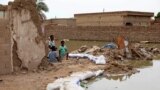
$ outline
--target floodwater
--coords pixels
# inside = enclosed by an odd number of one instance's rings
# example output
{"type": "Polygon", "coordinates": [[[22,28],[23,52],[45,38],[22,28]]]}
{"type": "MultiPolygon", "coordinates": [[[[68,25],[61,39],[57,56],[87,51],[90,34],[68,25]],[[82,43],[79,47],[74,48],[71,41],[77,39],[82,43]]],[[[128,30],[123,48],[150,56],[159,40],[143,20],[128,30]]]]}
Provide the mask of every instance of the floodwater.
{"type": "MultiPolygon", "coordinates": [[[[66,41],[66,46],[68,47],[69,51],[69,52],[79,49],[81,46],[86,45],[90,47],[92,46],[96,46],[95,45],[100,47],[105,45],[107,42],[103,41],[83,41],[73,40],[69,40],[71,41],[66,41]]],[[[59,46],[60,45],[60,41],[56,41],[56,45],[59,46]]]]}
{"type": "Polygon", "coordinates": [[[141,72],[131,75],[118,75],[107,77],[97,78],[96,80],[89,82],[88,87],[88,89],[86,90],[160,90],[160,60],[155,60],[151,61],[148,61],[145,66],[143,64],[142,67],[138,69],[141,72]]]}
{"type": "MultiPolygon", "coordinates": [[[[135,74],[129,75],[116,75],[107,77],[103,77],[97,78],[94,80],[90,81],[88,85],[87,84],[88,88],[87,90],[160,90],[160,60],[155,60],[151,61],[136,61],[130,62],[134,67],[139,68],[137,69],[141,72],[135,74]]],[[[84,45],[91,46],[95,45],[100,47],[104,45],[109,42],[101,41],[86,41],[70,40],[71,41],[67,41],[66,44],[69,50],[69,52],[76,50],[82,46],[84,45]]],[[[142,46],[151,47],[155,47],[160,48],[160,44],[154,44],[150,43],[152,44],[146,44],[142,46]]],[[[60,41],[56,41],[56,45],[58,46],[60,45],[60,41]]]]}

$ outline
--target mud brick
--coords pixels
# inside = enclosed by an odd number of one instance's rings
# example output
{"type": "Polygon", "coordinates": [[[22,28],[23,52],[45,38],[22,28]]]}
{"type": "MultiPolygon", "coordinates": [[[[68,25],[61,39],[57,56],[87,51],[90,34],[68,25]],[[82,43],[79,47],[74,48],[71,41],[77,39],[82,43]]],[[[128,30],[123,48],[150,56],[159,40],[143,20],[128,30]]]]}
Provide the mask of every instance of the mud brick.
{"type": "Polygon", "coordinates": [[[1,51],[2,50],[6,49],[9,48],[7,49],[11,48],[11,44],[0,44],[1,51]]]}
{"type": "Polygon", "coordinates": [[[70,27],[62,26],[48,26],[46,27],[45,28],[46,37],[48,40],[49,35],[53,34],[58,39],[63,39],[68,38],[66,39],[83,40],[102,40],[109,41],[109,42],[116,38],[120,35],[121,36],[127,37],[129,40],[130,41],[136,42],[143,41],[159,42],[160,40],[155,38],[160,38],[160,26],[141,27],[135,26],[129,27],[115,26],[117,27],[103,26],[104,27],[96,26],[85,26],[87,27],[81,26],[70,27]]]}
{"type": "Polygon", "coordinates": [[[0,50],[0,55],[2,56],[6,56],[11,55],[11,51],[6,49],[7,50],[0,50]]]}
{"type": "Polygon", "coordinates": [[[4,38],[0,38],[0,44],[4,44],[5,43],[5,39],[4,38]]]}
{"type": "Polygon", "coordinates": [[[0,56],[0,74],[4,74],[11,73],[13,71],[13,67],[11,59],[11,56],[0,56]]]}

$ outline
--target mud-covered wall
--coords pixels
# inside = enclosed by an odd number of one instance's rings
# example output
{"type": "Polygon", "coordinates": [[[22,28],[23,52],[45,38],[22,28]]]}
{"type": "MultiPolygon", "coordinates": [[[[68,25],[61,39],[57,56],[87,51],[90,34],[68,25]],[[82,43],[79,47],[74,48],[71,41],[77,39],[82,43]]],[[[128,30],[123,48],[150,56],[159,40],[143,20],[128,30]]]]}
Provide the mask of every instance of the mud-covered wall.
{"type": "Polygon", "coordinates": [[[11,73],[11,72],[23,69],[28,70],[34,70],[38,68],[38,67],[42,62],[42,60],[46,54],[45,51],[45,46],[43,36],[44,38],[44,34],[42,31],[42,23],[39,12],[37,11],[35,2],[32,2],[35,0],[16,0],[13,2],[8,2],[10,3],[6,6],[5,7],[5,13],[6,17],[1,20],[0,21],[0,74],[4,74],[11,73]]]}
{"type": "Polygon", "coordinates": [[[5,74],[9,73],[13,71],[13,63],[11,57],[12,59],[11,48],[11,35],[9,27],[9,23],[8,20],[0,19],[0,74],[5,74]]]}
{"type": "Polygon", "coordinates": [[[143,41],[160,42],[160,26],[146,27],[106,27],[108,26],[102,27],[91,26],[83,27],[66,27],[58,26],[60,27],[52,26],[46,26],[46,28],[45,29],[47,38],[49,35],[54,34],[57,39],[67,39],[84,40],[100,40],[111,41],[115,38],[120,35],[126,37],[131,41],[136,42],[143,41]]]}
{"type": "Polygon", "coordinates": [[[39,13],[37,12],[35,3],[28,1],[30,0],[25,0],[21,1],[17,0],[16,1],[10,4],[8,12],[10,16],[9,17],[11,28],[10,26],[12,42],[12,47],[13,59],[14,65],[18,65],[21,67],[19,68],[24,68],[30,70],[38,69],[37,68],[40,63],[45,55],[45,47],[44,42],[42,37],[41,22],[39,17],[39,13]],[[22,65],[19,65],[20,64],[22,65]]]}

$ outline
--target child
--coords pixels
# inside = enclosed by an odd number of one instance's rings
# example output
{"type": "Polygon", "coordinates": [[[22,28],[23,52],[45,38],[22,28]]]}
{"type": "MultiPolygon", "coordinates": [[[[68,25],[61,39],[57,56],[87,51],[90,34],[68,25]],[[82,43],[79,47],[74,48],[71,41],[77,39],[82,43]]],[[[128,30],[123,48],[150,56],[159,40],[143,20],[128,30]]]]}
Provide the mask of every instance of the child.
{"type": "Polygon", "coordinates": [[[58,60],[58,56],[56,50],[57,49],[54,45],[53,47],[52,45],[51,50],[48,55],[49,61],[49,62],[54,63],[54,62],[58,62],[59,58],[58,60]]]}
{"type": "MultiPolygon", "coordinates": [[[[56,48],[55,46],[54,35],[50,35],[49,40],[48,46],[50,51],[52,51],[52,49],[50,49],[54,46],[56,48]]],[[[47,58],[49,58],[49,54],[48,52],[47,58]]]]}
{"type": "Polygon", "coordinates": [[[54,36],[52,35],[50,35],[49,47],[51,50],[51,47],[55,46],[54,36]]]}
{"type": "Polygon", "coordinates": [[[59,54],[60,60],[63,60],[66,55],[66,60],[68,60],[68,51],[66,45],[65,47],[65,42],[63,41],[61,41],[61,46],[59,48],[59,54]]]}

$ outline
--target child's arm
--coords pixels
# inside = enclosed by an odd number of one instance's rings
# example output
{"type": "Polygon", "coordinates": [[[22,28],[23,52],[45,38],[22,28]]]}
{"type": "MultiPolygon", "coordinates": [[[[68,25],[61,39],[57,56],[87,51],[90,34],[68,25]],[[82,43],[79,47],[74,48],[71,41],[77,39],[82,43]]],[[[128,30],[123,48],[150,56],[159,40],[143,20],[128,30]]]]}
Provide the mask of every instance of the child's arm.
{"type": "Polygon", "coordinates": [[[50,56],[50,54],[52,52],[49,52],[47,56],[48,60],[50,56]]]}
{"type": "Polygon", "coordinates": [[[66,55],[66,60],[68,60],[68,51],[66,55]]]}
{"type": "Polygon", "coordinates": [[[61,53],[59,49],[59,61],[61,62],[61,54],[60,53],[61,53]]]}
{"type": "Polygon", "coordinates": [[[66,46],[66,60],[68,60],[68,50],[66,46]]]}
{"type": "Polygon", "coordinates": [[[56,57],[57,61],[59,61],[59,57],[58,53],[60,52],[56,52],[56,57]]]}

